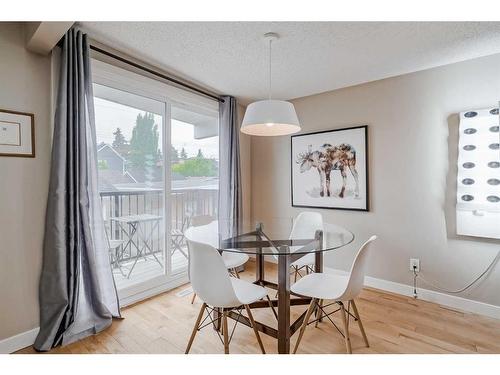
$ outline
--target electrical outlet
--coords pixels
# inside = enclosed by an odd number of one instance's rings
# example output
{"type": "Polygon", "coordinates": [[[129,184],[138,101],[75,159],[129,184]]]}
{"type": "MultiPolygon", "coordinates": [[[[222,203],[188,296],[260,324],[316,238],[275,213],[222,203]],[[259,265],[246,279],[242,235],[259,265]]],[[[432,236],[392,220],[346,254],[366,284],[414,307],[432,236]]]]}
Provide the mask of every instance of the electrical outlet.
{"type": "Polygon", "coordinates": [[[410,269],[412,272],[415,268],[416,273],[420,271],[420,260],[415,258],[410,258],[410,269]]]}

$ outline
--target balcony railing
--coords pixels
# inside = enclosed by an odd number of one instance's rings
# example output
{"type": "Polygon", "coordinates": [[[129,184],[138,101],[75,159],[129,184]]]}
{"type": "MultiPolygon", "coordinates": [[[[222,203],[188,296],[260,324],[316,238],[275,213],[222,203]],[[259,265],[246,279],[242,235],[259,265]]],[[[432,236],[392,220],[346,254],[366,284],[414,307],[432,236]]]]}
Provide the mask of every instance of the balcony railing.
{"type": "MultiPolygon", "coordinates": [[[[119,218],[124,216],[146,214],[154,215],[164,218],[166,211],[165,207],[169,207],[171,214],[170,230],[184,230],[188,224],[190,216],[207,215],[217,217],[218,190],[211,188],[179,188],[171,191],[167,196],[167,203],[164,202],[164,192],[160,189],[148,189],[109,191],[100,191],[100,196],[107,233],[111,240],[126,240],[131,228],[117,223],[113,218],[119,218]],[[123,234],[124,230],[129,232],[123,234]]],[[[147,236],[147,240],[151,250],[149,253],[163,253],[165,240],[163,240],[165,228],[164,222],[162,219],[159,223],[149,222],[143,224],[142,232],[147,236]]],[[[137,249],[130,247],[125,257],[120,258],[117,262],[128,262],[137,256],[137,249]]],[[[175,250],[171,246],[171,251],[175,250]]]]}

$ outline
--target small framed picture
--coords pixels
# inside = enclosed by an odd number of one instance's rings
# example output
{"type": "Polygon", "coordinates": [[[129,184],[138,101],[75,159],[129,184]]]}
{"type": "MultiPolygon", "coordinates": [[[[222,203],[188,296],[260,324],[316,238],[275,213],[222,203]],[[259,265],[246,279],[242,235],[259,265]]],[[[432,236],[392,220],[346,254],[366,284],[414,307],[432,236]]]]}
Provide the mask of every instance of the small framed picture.
{"type": "Polygon", "coordinates": [[[35,145],[34,122],[34,115],[32,114],[0,109],[0,156],[25,157],[35,157],[35,145]]]}
{"type": "Polygon", "coordinates": [[[357,127],[330,130],[313,133],[295,135],[291,137],[291,159],[292,207],[305,207],[368,211],[369,207],[368,174],[368,145],[367,138],[368,126],[355,126],[357,127]]]}

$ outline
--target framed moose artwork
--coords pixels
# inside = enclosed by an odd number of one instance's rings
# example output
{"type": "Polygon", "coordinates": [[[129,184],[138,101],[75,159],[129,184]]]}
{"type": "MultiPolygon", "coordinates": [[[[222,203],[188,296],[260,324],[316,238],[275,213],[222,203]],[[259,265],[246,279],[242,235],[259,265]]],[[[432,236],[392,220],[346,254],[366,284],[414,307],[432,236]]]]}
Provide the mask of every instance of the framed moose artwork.
{"type": "Polygon", "coordinates": [[[369,207],[368,172],[368,126],[358,126],[356,127],[330,130],[306,134],[295,135],[291,137],[291,163],[292,207],[305,207],[368,211],[369,207]]]}

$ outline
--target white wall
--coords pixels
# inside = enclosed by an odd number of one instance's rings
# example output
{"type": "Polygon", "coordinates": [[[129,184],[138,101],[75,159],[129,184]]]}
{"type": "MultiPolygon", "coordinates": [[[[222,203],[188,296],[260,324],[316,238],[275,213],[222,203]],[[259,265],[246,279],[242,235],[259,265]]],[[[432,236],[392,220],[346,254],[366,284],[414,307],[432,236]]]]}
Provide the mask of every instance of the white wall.
{"type": "MultiPolygon", "coordinates": [[[[369,161],[371,209],[369,213],[334,210],[316,210],[323,214],[326,221],[342,225],[354,232],[357,237],[353,246],[325,254],[325,266],[348,270],[357,247],[373,233],[379,236],[368,272],[370,276],[411,285],[412,276],[409,270],[409,257],[421,258],[421,272],[428,278],[436,280],[443,287],[454,289],[463,286],[481,273],[500,248],[499,241],[459,238],[455,235],[454,210],[456,187],[456,166],[458,131],[458,112],[469,109],[497,106],[500,99],[500,55],[491,56],[294,100],[304,133],[314,131],[369,124],[369,161]]],[[[252,219],[274,216],[294,215],[303,209],[291,208],[290,189],[290,137],[263,138],[253,137],[252,142],[252,219]]],[[[486,280],[463,297],[500,306],[500,264],[486,280]]]]}
{"type": "Polygon", "coordinates": [[[21,23],[0,23],[0,108],[32,113],[35,115],[35,136],[36,158],[0,157],[0,340],[37,327],[39,318],[38,305],[38,283],[41,266],[43,234],[50,165],[50,149],[51,129],[49,120],[50,114],[50,92],[51,70],[50,57],[37,55],[26,50],[23,26],[21,23]]]}

